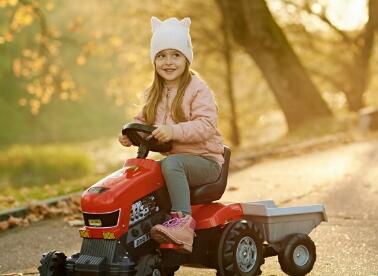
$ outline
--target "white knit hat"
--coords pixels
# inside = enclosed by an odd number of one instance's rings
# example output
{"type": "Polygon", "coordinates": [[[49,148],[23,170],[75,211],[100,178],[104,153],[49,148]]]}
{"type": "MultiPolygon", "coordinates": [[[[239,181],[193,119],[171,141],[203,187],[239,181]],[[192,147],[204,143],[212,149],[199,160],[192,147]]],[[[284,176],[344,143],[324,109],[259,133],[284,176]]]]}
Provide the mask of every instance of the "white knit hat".
{"type": "Polygon", "coordinates": [[[153,64],[155,59],[156,54],[163,50],[168,49],[174,49],[180,51],[188,59],[189,63],[192,63],[193,57],[191,38],[189,33],[189,29],[191,22],[190,18],[187,17],[180,21],[176,18],[169,18],[164,21],[162,21],[155,17],[151,18],[152,33],[150,53],[152,62],[153,64]]]}

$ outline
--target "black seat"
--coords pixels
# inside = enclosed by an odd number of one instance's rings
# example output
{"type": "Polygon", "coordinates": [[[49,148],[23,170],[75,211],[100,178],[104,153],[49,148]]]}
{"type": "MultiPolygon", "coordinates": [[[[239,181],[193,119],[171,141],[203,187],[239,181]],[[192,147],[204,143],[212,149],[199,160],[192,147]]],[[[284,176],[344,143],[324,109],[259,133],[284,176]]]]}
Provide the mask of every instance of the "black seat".
{"type": "Polygon", "coordinates": [[[224,162],[221,173],[219,177],[216,181],[212,183],[208,183],[203,185],[190,188],[191,196],[191,203],[192,205],[209,203],[216,200],[220,199],[224,192],[227,184],[227,179],[231,152],[230,147],[224,146],[224,162]]]}

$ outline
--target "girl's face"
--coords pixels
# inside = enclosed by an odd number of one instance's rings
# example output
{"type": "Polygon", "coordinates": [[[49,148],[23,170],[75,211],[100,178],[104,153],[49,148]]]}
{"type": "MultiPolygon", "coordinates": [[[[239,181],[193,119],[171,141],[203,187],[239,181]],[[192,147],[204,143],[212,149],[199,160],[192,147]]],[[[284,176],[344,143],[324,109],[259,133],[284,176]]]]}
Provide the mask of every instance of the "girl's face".
{"type": "Polygon", "coordinates": [[[180,52],[176,50],[172,49],[168,49],[161,51],[156,55],[155,60],[155,67],[158,74],[160,76],[165,80],[166,84],[176,84],[179,82],[180,78],[184,71],[186,66],[186,57],[180,52]]]}

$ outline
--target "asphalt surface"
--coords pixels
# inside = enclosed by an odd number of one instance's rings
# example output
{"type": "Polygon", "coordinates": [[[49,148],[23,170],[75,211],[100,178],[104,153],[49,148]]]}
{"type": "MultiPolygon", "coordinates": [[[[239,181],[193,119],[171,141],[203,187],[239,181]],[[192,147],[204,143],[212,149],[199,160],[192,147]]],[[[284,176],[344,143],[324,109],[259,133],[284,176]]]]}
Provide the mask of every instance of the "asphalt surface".
{"type": "MultiPolygon", "coordinates": [[[[229,176],[228,188],[221,201],[244,202],[266,199],[273,199],[279,206],[292,206],[317,203],[325,204],[329,222],[320,224],[310,235],[317,247],[317,260],[310,275],[378,275],[378,141],[356,143],[344,146],[340,146],[320,152],[277,160],[267,161],[235,173],[229,176]]],[[[36,273],[40,255],[44,252],[52,249],[63,251],[68,255],[80,250],[80,240],[77,229],[68,225],[63,219],[54,219],[33,223],[30,227],[13,229],[0,233],[0,275],[12,273],[36,273]]],[[[266,262],[262,267],[263,275],[285,275],[280,268],[276,257],[267,258],[266,262]]],[[[190,275],[215,275],[215,270],[182,267],[176,274],[181,276],[190,275]]]]}

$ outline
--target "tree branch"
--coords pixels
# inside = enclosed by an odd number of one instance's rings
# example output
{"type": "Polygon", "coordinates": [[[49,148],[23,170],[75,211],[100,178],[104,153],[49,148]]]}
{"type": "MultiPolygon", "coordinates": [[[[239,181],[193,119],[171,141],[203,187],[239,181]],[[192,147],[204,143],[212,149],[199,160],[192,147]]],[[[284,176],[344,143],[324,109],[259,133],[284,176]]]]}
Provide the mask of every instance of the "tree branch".
{"type": "Polygon", "coordinates": [[[352,44],[352,39],[344,32],[335,26],[329,19],[326,15],[325,10],[326,12],[326,8],[324,5],[318,4],[321,5],[321,13],[316,13],[312,11],[311,7],[307,1],[306,2],[305,1],[303,6],[299,4],[289,0],[284,0],[282,1],[288,5],[291,5],[297,7],[297,8],[306,12],[311,15],[315,15],[316,16],[325,23],[333,30],[338,34],[339,34],[343,41],[349,44],[352,44]]]}

